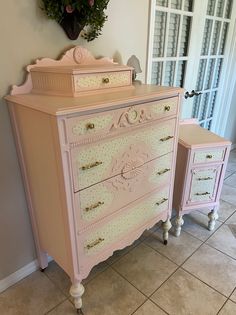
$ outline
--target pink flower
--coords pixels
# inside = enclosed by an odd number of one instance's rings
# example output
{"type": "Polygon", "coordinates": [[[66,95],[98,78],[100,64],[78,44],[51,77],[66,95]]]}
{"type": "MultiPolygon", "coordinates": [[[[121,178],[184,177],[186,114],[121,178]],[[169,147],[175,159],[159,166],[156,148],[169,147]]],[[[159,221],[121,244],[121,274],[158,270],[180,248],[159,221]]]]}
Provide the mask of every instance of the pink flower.
{"type": "Polygon", "coordinates": [[[71,5],[67,5],[65,8],[65,9],[67,13],[71,13],[75,10],[74,9],[71,5]]]}
{"type": "Polygon", "coordinates": [[[91,8],[94,4],[94,0],[88,0],[88,2],[91,8]]]}

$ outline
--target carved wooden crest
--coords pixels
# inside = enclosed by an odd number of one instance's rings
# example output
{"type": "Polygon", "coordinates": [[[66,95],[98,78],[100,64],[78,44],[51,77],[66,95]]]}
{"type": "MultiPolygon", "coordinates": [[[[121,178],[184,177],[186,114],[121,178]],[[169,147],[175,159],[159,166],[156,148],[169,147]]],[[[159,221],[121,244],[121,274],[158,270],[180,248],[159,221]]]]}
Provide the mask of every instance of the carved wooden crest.
{"type": "Polygon", "coordinates": [[[151,120],[152,118],[151,114],[147,109],[141,108],[134,106],[130,106],[126,111],[122,113],[117,123],[113,123],[111,127],[111,131],[120,128],[127,127],[132,125],[136,125],[145,121],[151,120]]]}

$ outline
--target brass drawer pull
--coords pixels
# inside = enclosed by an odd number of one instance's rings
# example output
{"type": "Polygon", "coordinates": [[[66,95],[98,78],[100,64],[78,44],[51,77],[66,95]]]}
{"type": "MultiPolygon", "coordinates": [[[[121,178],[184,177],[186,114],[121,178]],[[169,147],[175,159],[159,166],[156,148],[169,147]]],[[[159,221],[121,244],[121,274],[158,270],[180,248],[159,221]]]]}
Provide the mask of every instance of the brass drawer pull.
{"type": "Polygon", "coordinates": [[[205,192],[203,193],[196,193],[197,197],[198,196],[210,195],[210,193],[209,192],[205,192]]]}
{"type": "Polygon", "coordinates": [[[109,78],[103,78],[102,81],[103,83],[108,84],[110,82],[109,78]]]}
{"type": "Polygon", "coordinates": [[[169,140],[175,137],[171,136],[168,136],[164,138],[159,139],[161,140],[160,141],[164,142],[169,140]]]}
{"type": "Polygon", "coordinates": [[[95,162],[81,167],[82,170],[87,170],[102,164],[102,162],[101,161],[97,161],[95,162]]]}
{"type": "Polygon", "coordinates": [[[171,107],[168,105],[164,107],[164,111],[170,111],[171,107]]]}
{"type": "Polygon", "coordinates": [[[161,175],[165,173],[171,171],[169,170],[171,169],[167,168],[162,170],[156,173],[159,175],[161,175]]]}
{"type": "Polygon", "coordinates": [[[158,206],[162,204],[168,200],[167,198],[163,198],[163,199],[155,204],[158,206]]]}
{"type": "Polygon", "coordinates": [[[96,246],[105,240],[104,238],[98,238],[98,239],[91,243],[87,245],[86,246],[86,247],[88,250],[96,246]]]}
{"type": "Polygon", "coordinates": [[[99,200],[99,202],[95,204],[85,208],[85,211],[88,212],[94,209],[99,207],[100,206],[104,204],[104,202],[100,202],[99,200]]]}
{"type": "Polygon", "coordinates": [[[212,159],[213,156],[209,154],[207,155],[206,156],[207,159],[212,159]]]}
{"type": "Polygon", "coordinates": [[[87,130],[92,129],[96,128],[95,127],[94,123],[88,123],[86,126],[87,130]]]}
{"type": "Polygon", "coordinates": [[[202,181],[211,180],[214,178],[210,177],[205,177],[203,178],[197,178],[197,180],[202,181]]]}

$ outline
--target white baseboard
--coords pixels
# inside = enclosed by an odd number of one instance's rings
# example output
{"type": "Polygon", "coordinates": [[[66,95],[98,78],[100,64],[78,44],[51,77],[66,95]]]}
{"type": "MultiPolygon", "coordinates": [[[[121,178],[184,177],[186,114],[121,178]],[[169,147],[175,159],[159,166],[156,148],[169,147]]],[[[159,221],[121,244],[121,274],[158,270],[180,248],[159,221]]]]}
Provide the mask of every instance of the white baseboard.
{"type": "MultiPolygon", "coordinates": [[[[30,263],[26,265],[20,269],[1,280],[0,281],[0,293],[4,291],[11,286],[15,284],[32,273],[39,269],[39,265],[37,260],[35,260],[30,263]]],[[[48,262],[52,261],[53,259],[52,257],[48,256],[48,262]]]]}
{"type": "Polygon", "coordinates": [[[35,271],[39,268],[38,262],[39,261],[35,260],[15,272],[11,274],[5,278],[1,280],[0,281],[0,293],[7,289],[9,287],[21,280],[35,271]]]}

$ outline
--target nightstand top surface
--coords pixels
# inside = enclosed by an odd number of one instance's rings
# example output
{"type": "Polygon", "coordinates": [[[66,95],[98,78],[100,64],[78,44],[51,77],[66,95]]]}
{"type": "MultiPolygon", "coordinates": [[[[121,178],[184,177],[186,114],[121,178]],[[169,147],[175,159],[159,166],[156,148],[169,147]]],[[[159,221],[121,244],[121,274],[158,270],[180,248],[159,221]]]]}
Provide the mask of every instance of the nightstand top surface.
{"type": "Polygon", "coordinates": [[[179,143],[185,147],[188,148],[199,148],[213,146],[219,146],[230,145],[231,143],[230,141],[223,138],[208,130],[203,128],[196,124],[185,124],[180,126],[179,133],[179,143]]]}

